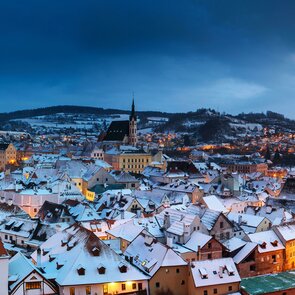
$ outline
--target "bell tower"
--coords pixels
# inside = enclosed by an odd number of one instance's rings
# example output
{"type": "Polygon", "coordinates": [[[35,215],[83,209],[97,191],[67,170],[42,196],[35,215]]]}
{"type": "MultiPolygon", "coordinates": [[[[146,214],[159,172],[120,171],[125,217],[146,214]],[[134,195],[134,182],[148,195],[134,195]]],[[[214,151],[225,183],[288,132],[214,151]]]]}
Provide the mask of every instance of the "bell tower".
{"type": "Polygon", "coordinates": [[[135,146],[137,145],[137,118],[135,112],[135,108],[134,97],[133,95],[132,106],[131,113],[129,119],[129,144],[135,146]]]}

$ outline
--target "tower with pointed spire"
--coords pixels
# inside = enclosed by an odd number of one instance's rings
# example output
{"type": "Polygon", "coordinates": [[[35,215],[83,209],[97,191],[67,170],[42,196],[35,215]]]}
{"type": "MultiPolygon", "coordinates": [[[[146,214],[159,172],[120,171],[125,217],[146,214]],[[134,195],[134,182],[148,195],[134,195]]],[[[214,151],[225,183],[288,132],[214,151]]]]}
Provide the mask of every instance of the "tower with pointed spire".
{"type": "Polygon", "coordinates": [[[129,144],[135,146],[137,145],[137,117],[135,111],[134,94],[133,96],[131,112],[129,119],[129,144]]]}

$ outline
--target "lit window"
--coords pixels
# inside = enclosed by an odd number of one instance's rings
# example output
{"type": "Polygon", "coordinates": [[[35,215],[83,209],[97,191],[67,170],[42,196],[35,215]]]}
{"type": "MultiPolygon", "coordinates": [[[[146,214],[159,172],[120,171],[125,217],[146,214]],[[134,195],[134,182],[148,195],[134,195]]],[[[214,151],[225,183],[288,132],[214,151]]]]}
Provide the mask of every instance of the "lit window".
{"type": "Polygon", "coordinates": [[[30,282],[26,283],[26,290],[37,289],[41,289],[41,282],[30,282]]]}
{"type": "Polygon", "coordinates": [[[91,295],[91,286],[86,286],[86,295],[91,295]]]}

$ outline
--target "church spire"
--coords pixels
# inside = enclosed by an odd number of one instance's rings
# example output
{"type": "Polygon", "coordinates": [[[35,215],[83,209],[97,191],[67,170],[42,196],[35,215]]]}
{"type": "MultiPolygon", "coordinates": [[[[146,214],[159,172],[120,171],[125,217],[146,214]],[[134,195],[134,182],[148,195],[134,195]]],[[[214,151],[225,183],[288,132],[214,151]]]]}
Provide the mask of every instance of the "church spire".
{"type": "Polygon", "coordinates": [[[134,94],[133,92],[132,106],[130,118],[130,122],[132,119],[136,120],[135,107],[134,98],[134,94]]]}
{"type": "Polygon", "coordinates": [[[136,146],[137,142],[137,120],[135,112],[134,94],[133,93],[132,106],[129,122],[129,144],[136,146]]]}

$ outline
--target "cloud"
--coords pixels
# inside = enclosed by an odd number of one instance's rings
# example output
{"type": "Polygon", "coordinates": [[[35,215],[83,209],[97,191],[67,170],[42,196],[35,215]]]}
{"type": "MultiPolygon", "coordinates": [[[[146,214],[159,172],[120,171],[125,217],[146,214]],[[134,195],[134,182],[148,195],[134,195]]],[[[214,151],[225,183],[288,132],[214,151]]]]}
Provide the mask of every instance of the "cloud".
{"type": "Polygon", "coordinates": [[[3,111],[43,105],[66,104],[82,104],[107,107],[129,108],[132,91],[136,93],[138,107],[142,109],[176,111],[186,111],[202,107],[217,107],[221,110],[234,112],[270,109],[283,112],[293,117],[295,91],[293,85],[295,54],[295,24],[294,19],[295,1],[289,0],[284,1],[284,5],[278,0],[245,1],[241,0],[227,0],[226,5],[221,0],[189,0],[185,1],[169,0],[150,0],[148,6],[144,1],[132,0],[113,0],[109,1],[97,0],[66,0],[60,1],[17,0],[4,1],[0,11],[0,106],[3,111]]]}
{"type": "Polygon", "coordinates": [[[252,82],[244,81],[239,79],[231,78],[223,78],[214,82],[207,87],[201,91],[204,95],[212,98],[217,97],[220,99],[245,100],[255,98],[265,94],[269,89],[262,85],[252,82]]]}

